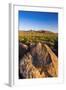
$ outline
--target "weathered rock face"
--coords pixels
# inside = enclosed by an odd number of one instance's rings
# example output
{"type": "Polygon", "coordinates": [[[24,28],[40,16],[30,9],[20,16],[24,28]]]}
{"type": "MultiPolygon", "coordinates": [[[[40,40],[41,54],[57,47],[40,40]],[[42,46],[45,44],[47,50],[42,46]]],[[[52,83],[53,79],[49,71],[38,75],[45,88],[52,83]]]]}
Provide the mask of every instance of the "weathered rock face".
{"type": "Polygon", "coordinates": [[[21,44],[20,45],[21,49],[20,47],[21,52],[18,54],[22,55],[21,60],[20,58],[19,68],[19,72],[21,76],[21,78],[36,78],[51,77],[56,77],[58,72],[57,71],[57,61],[58,63],[57,58],[55,55],[50,49],[47,45],[44,45],[40,43],[39,43],[35,45],[34,44],[29,47],[27,45],[21,44]],[[30,50],[27,49],[30,48],[30,50]]]}
{"type": "Polygon", "coordinates": [[[20,74],[21,74],[23,78],[40,78],[45,76],[43,75],[41,75],[38,69],[35,68],[32,63],[32,56],[29,54],[26,55],[28,56],[24,56],[20,63],[20,74]]]}
{"type": "Polygon", "coordinates": [[[49,72],[50,70],[52,75],[53,70],[55,72],[54,76],[58,76],[58,58],[57,57],[47,45],[45,43],[45,46],[47,50],[50,55],[52,63],[51,67],[52,65],[52,71],[50,66],[49,70],[50,68],[49,72]]]}
{"type": "Polygon", "coordinates": [[[31,49],[31,54],[33,58],[33,64],[36,66],[40,66],[38,67],[42,66],[41,67],[51,63],[51,59],[49,54],[43,44],[43,47],[41,43],[38,43],[35,47],[31,49]]]}

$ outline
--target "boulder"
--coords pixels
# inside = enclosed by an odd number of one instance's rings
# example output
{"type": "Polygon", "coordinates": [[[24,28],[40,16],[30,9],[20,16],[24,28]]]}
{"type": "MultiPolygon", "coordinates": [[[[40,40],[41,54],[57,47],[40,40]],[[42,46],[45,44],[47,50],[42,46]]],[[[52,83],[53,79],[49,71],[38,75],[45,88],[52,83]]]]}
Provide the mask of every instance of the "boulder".
{"type": "Polygon", "coordinates": [[[27,53],[28,47],[28,46],[20,42],[19,45],[19,61],[22,57],[23,59],[23,56],[27,53]]]}

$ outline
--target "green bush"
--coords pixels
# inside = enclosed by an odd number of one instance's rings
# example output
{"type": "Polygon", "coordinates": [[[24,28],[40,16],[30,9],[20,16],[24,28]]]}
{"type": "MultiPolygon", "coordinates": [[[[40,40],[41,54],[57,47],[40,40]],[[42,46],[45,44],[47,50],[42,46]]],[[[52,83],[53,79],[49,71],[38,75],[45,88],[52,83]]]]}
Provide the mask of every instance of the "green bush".
{"type": "Polygon", "coordinates": [[[58,50],[58,36],[54,41],[54,48],[58,50]]]}

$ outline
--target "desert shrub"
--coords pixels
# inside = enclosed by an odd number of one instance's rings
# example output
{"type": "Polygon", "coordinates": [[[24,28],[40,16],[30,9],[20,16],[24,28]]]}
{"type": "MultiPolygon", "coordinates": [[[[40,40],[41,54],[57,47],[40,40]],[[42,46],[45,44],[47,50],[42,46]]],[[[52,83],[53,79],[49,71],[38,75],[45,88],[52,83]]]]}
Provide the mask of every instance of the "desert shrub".
{"type": "Polygon", "coordinates": [[[58,38],[56,38],[54,42],[54,51],[57,56],[58,56],[58,38]]]}
{"type": "Polygon", "coordinates": [[[54,48],[57,49],[58,49],[58,38],[56,38],[54,42],[54,48]]]}
{"type": "Polygon", "coordinates": [[[23,37],[22,42],[25,43],[29,40],[25,37],[23,37]]]}

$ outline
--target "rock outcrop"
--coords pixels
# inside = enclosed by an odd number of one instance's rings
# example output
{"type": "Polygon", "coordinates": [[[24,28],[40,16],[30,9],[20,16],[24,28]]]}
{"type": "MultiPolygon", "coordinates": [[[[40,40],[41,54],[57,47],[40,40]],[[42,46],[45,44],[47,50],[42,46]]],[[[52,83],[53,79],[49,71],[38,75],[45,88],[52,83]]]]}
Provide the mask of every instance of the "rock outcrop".
{"type": "Polygon", "coordinates": [[[30,50],[28,50],[29,47],[25,45],[21,44],[20,44],[22,51],[23,52],[19,55],[23,55],[22,56],[20,60],[19,67],[19,72],[21,76],[21,77],[26,78],[36,78],[51,77],[57,77],[58,73],[58,60],[56,56],[48,46],[44,44],[38,43],[35,45],[34,44],[32,45],[31,43],[30,50]]]}

